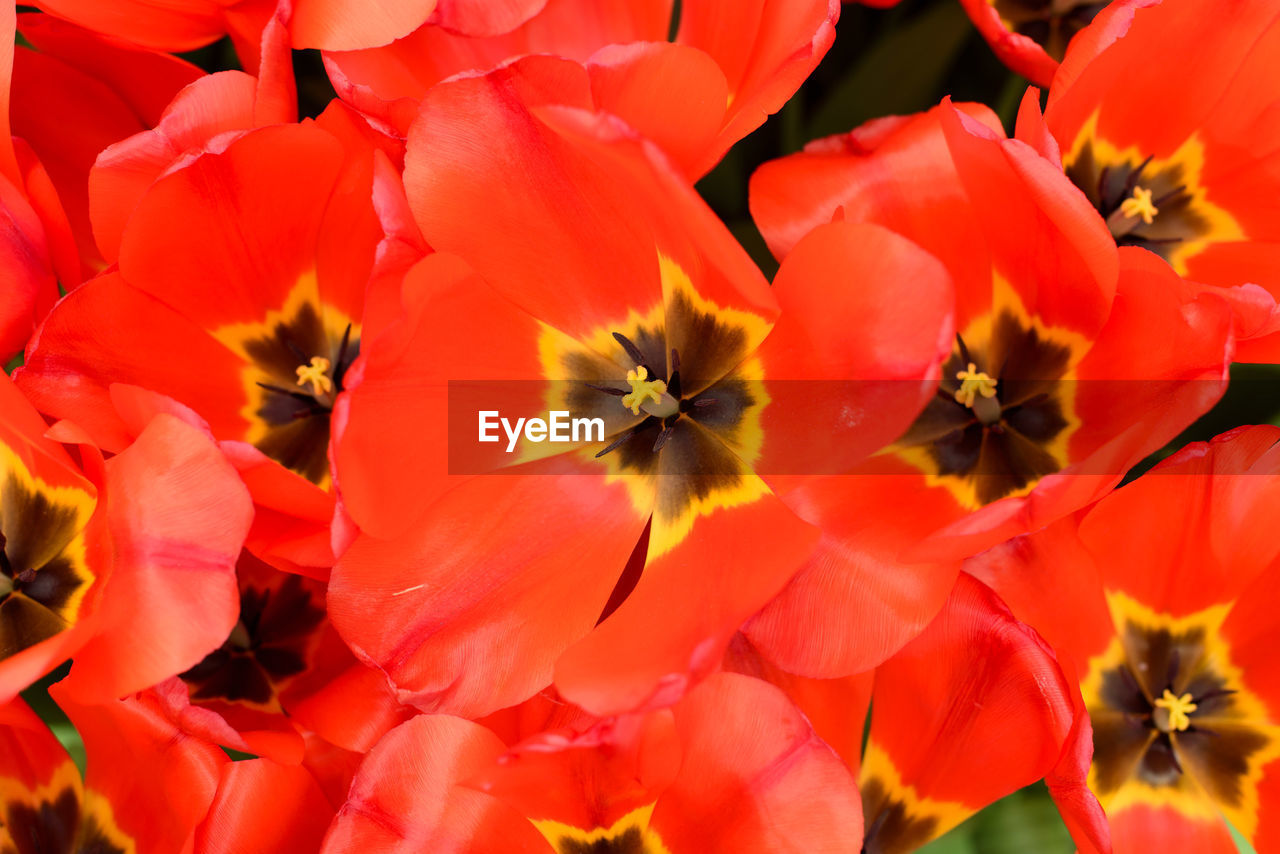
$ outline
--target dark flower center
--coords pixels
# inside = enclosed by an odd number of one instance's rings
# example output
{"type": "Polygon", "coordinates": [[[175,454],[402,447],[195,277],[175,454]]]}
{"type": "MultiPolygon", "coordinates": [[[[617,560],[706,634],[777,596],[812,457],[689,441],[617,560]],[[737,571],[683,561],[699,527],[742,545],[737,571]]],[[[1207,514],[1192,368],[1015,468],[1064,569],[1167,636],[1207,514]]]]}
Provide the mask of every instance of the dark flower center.
{"type": "Polygon", "coordinates": [[[0,806],[0,854],[125,854],[127,842],[114,836],[93,813],[84,811],[79,794],[73,785],[58,789],[45,797],[26,802],[14,800],[0,806]]]}
{"type": "Polygon", "coordinates": [[[17,456],[9,458],[7,448],[0,447],[0,522],[6,526],[0,533],[0,661],[53,636],[73,625],[77,617],[80,602],[93,577],[85,565],[83,528],[92,512],[90,496],[77,490],[49,490],[18,466],[17,456]]]}
{"type": "Polygon", "coordinates": [[[282,683],[306,669],[308,652],[316,630],[324,620],[324,609],[318,605],[319,597],[300,576],[286,575],[276,587],[243,586],[241,593],[240,619],[224,644],[180,677],[190,685],[192,701],[221,700],[265,706],[273,704],[282,683]]]}
{"type": "Polygon", "coordinates": [[[1136,155],[1126,156],[1109,154],[1087,138],[1065,168],[1067,176],[1084,192],[1100,215],[1104,217],[1118,245],[1143,247],[1172,262],[1185,244],[1204,237],[1212,231],[1212,224],[1195,203],[1193,180],[1186,165],[1175,160],[1157,162],[1151,157],[1139,160],[1136,155]]]}
{"type": "Polygon", "coordinates": [[[1132,782],[1156,789],[1200,789],[1225,807],[1239,807],[1244,801],[1242,787],[1256,758],[1269,744],[1269,737],[1258,727],[1249,708],[1249,699],[1235,684],[1207,626],[1158,626],[1145,621],[1125,620],[1118,647],[1101,670],[1095,697],[1086,696],[1094,730],[1094,789],[1104,799],[1132,782]],[[1194,778],[1194,785],[1183,779],[1188,774],[1194,778]]]}
{"type": "Polygon", "coordinates": [[[253,413],[260,424],[250,441],[267,455],[316,484],[325,484],[328,478],[328,449],[331,413],[335,399],[342,390],[346,373],[359,354],[359,339],[348,323],[339,338],[329,333],[318,310],[309,302],[304,302],[292,317],[273,324],[264,335],[242,342],[243,349],[258,373],[253,383],[261,392],[253,413]]]}
{"type": "Polygon", "coordinates": [[[1029,490],[1041,478],[1062,469],[1063,457],[1059,444],[1069,427],[1069,384],[1061,380],[1071,366],[1072,348],[1047,336],[1010,310],[997,313],[988,342],[967,342],[958,335],[956,348],[945,364],[937,394],[897,445],[911,461],[950,485],[960,501],[971,509],[1029,490]]]}
{"type": "Polygon", "coordinates": [[[993,5],[1001,19],[1012,32],[1025,36],[1040,44],[1051,57],[1060,61],[1070,40],[1082,29],[1090,24],[1093,19],[1108,3],[1094,0],[994,0],[993,5]]]}

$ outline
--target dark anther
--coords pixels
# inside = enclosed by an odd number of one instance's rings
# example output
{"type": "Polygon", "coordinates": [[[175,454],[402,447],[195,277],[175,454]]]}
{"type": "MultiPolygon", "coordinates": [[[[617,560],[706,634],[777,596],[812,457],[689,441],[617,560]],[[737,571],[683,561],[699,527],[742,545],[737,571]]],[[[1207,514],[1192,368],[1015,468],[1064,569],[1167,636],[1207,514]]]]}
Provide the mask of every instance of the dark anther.
{"type": "Polygon", "coordinates": [[[623,390],[607,387],[599,386],[589,383],[583,383],[590,389],[615,396],[624,396],[628,393],[623,390]]]}
{"type": "Polygon", "coordinates": [[[956,340],[959,351],[962,358],[966,363],[972,362],[972,359],[960,333],[956,333],[956,340]]]}
{"type": "Polygon", "coordinates": [[[595,458],[600,458],[614,450],[620,446],[631,437],[634,431],[632,430],[624,433],[619,436],[606,447],[595,455],[595,458]]]}
{"type": "Polygon", "coordinates": [[[270,384],[256,381],[256,385],[271,392],[291,397],[309,403],[314,403],[314,398],[312,395],[297,391],[283,388],[270,384]]]}
{"type": "Polygon", "coordinates": [[[1167,749],[1168,756],[1172,764],[1179,774],[1183,774],[1184,771],[1177,757],[1177,753],[1173,748],[1171,742],[1167,749]]]}
{"type": "Polygon", "coordinates": [[[295,356],[296,356],[300,363],[305,364],[309,362],[308,356],[293,342],[292,338],[286,337],[282,340],[295,356]]]}
{"type": "Polygon", "coordinates": [[[342,382],[347,368],[346,357],[350,342],[351,326],[349,322],[345,329],[336,360],[333,367],[333,379],[335,392],[342,390],[342,382]]]}
{"type": "Polygon", "coordinates": [[[1119,669],[1120,676],[1124,681],[1127,688],[1135,694],[1145,697],[1146,693],[1141,686],[1132,672],[1129,667],[1125,666],[1119,669]]]}
{"type": "Polygon", "coordinates": [[[1145,729],[1149,728],[1149,715],[1139,715],[1132,712],[1124,712],[1123,717],[1126,723],[1136,728],[1145,729]]]}
{"type": "Polygon", "coordinates": [[[25,584],[29,584],[36,579],[36,570],[29,568],[24,570],[15,577],[15,581],[25,584]]]}
{"type": "Polygon", "coordinates": [[[620,333],[614,332],[613,337],[617,340],[634,364],[638,366],[646,363],[643,355],[634,343],[620,333]]]}
{"type": "Polygon", "coordinates": [[[1176,648],[1171,651],[1167,672],[1168,689],[1172,691],[1178,673],[1180,669],[1180,656],[1179,652],[1176,648]]]}
{"type": "Polygon", "coordinates": [[[659,434],[653,446],[653,452],[658,452],[667,442],[673,433],[673,426],[666,426],[659,434]]]}
{"type": "Polygon", "coordinates": [[[679,355],[676,349],[672,348],[670,352],[671,358],[671,373],[667,385],[667,392],[673,397],[677,399],[681,399],[681,383],[679,371],[680,367],[680,360],[679,355]]]}
{"type": "Polygon", "coordinates": [[[1131,171],[1127,178],[1125,185],[1125,196],[1131,195],[1142,173],[1149,164],[1153,160],[1153,156],[1149,156],[1141,162],[1136,168],[1131,171]]]}
{"type": "Polygon", "coordinates": [[[1188,185],[1182,184],[1159,197],[1152,202],[1154,206],[1159,207],[1163,205],[1168,201],[1184,193],[1188,185]]]}
{"type": "Polygon", "coordinates": [[[889,815],[889,809],[882,808],[872,823],[866,830],[864,836],[864,845],[861,851],[866,852],[866,844],[875,839],[877,835],[883,827],[889,815]]]}
{"type": "Polygon", "coordinates": [[[1233,695],[1239,692],[1234,689],[1216,689],[1200,696],[1197,701],[1202,703],[1210,700],[1217,699],[1221,697],[1233,695]]]}

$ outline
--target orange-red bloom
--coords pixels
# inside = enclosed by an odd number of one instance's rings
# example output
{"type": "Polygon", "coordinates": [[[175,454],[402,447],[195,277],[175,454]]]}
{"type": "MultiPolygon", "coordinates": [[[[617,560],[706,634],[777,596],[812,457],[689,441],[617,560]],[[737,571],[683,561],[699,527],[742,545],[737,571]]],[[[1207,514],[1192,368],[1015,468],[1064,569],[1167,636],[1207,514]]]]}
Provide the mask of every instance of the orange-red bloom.
{"type": "MultiPolygon", "coordinates": [[[[228,463],[205,435],[169,416],[156,417],[135,441],[104,464],[98,451],[86,443],[72,449],[83,465],[76,465],[68,449],[45,437],[45,424],[6,377],[0,377],[0,608],[0,698],[8,699],[73,654],[85,695],[113,697],[141,689],[199,661],[229,631],[234,619],[234,560],[247,530],[250,510],[245,492],[228,463]]],[[[77,428],[63,424],[54,430],[66,441],[81,443],[77,428]]]]}
{"type": "Polygon", "coordinates": [[[59,281],[69,288],[80,281],[80,267],[72,230],[49,175],[26,143],[12,138],[10,118],[11,83],[14,62],[16,14],[11,7],[0,12],[0,126],[0,236],[0,261],[6,274],[0,292],[0,361],[5,361],[22,349],[32,332],[57,299],[59,281]]]}
{"type": "Polygon", "coordinates": [[[672,0],[639,3],[622,0],[548,0],[544,8],[520,27],[500,35],[459,32],[454,28],[428,25],[387,46],[372,50],[326,53],[326,66],[340,96],[372,117],[405,135],[430,87],[457,73],[488,71],[525,54],[552,54],[585,63],[594,102],[660,145],[686,175],[695,179],[708,171],[733,144],[757,128],[792,95],[832,45],[840,7],[838,0],[686,0],[680,6],[679,27],[673,43],[666,42],[674,8],[672,0]]]}
{"type": "MultiPolygon", "coordinates": [[[[396,703],[382,675],[357,662],[326,620],[324,587],[319,581],[275,570],[245,551],[237,564],[239,599],[236,622],[224,641],[195,664],[146,692],[156,709],[182,731],[209,742],[295,766],[304,760],[307,734],[316,734],[345,749],[364,752],[383,734],[406,717],[409,710],[396,703]]],[[[78,671],[66,682],[73,689],[83,676],[78,671]]]]}
{"type": "MultiPolygon", "coordinates": [[[[996,55],[1011,69],[1041,86],[1049,86],[1069,45],[1078,33],[1087,26],[1108,3],[1095,0],[960,0],[961,4],[996,55]]],[[[1140,3],[1153,0],[1136,0],[1140,3]]]]}
{"type": "Polygon", "coordinates": [[[87,758],[85,778],[42,721],[19,699],[0,707],[0,844],[6,851],[29,852],[85,851],[104,852],[180,851],[189,845],[197,823],[204,817],[212,798],[219,768],[229,760],[218,748],[183,737],[146,705],[134,700],[113,701],[101,706],[84,706],[70,700],[54,689],[83,739],[87,758]]]}
{"type": "Polygon", "coordinates": [[[1105,816],[1085,784],[1091,749],[1089,720],[1074,681],[1034,629],[1018,620],[991,590],[963,572],[940,613],[925,630],[872,673],[834,680],[805,679],[777,670],[742,638],[725,661],[728,668],[758,676],[782,687],[858,777],[864,812],[865,839],[861,850],[878,854],[905,854],[940,836],[992,802],[1043,777],[1081,852],[1110,851],[1105,816]],[[869,698],[872,702],[870,728],[864,728],[869,698]]]}
{"type": "Polygon", "coordinates": [[[104,267],[89,223],[88,174],[100,152],[112,145],[155,124],[177,91],[205,75],[196,67],[173,56],[125,45],[44,14],[26,13],[18,16],[17,28],[30,47],[16,48],[10,105],[12,133],[29,144],[47,170],[73,230],[82,263],[74,278],[60,282],[68,291],[104,267]]]}
{"type": "Polygon", "coordinates": [[[460,32],[484,36],[500,34],[514,28],[541,9],[546,0],[404,0],[170,0],[162,5],[146,0],[126,0],[105,4],[90,0],[42,0],[37,5],[52,14],[95,31],[156,50],[176,53],[194,50],[229,34],[246,69],[253,75],[259,71],[259,38],[273,16],[286,24],[293,47],[333,50],[352,50],[380,46],[406,35],[427,21],[460,32]]]}
{"type": "Polygon", "coordinates": [[[332,561],[327,524],[332,512],[328,450],[331,410],[361,343],[364,292],[381,232],[372,205],[375,153],[360,124],[339,106],[313,123],[263,128],[224,139],[219,147],[167,173],[146,191],[124,226],[118,267],[69,294],[48,318],[15,378],[45,413],[75,419],[105,450],[118,450],[131,439],[136,413],[154,405],[155,392],[173,399],[205,423],[239,468],[259,507],[251,547],[260,557],[282,566],[323,576],[332,561]]]}
{"type": "MultiPolygon", "coordinates": [[[[1280,361],[1280,316],[1272,299],[1280,293],[1280,182],[1275,165],[1280,129],[1276,117],[1280,104],[1280,10],[1265,0],[1169,2],[1132,0],[1113,4],[1077,41],[1051,87],[1044,122],[1069,178],[1088,196],[1119,244],[1141,246],[1165,258],[1179,274],[1195,281],[1225,288],[1236,308],[1241,361],[1280,361]]],[[[1019,128],[1020,138],[1037,133],[1032,129],[1019,128]]]]}
{"type": "Polygon", "coordinates": [[[1159,258],[1133,247],[1118,252],[1101,218],[1051,163],[1020,142],[1005,139],[989,110],[946,104],[921,116],[878,120],[845,136],[813,143],[805,152],[761,167],[752,180],[752,210],[775,254],[788,258],[801,234],[832,219],[883,224],[909,237],[944,261],[956,283],[956,336],[933,402],[888,451],[847,473],[807,485],[790,498],[826,535],[825,547],[786,591],[746,628],[750,637],[785,667],[811,675],[839,675],[867,668],[884,659],[932,617],[950,588],[958,560],[1027,530],[1033,530],[1103,496],[1135,464],[1207,409],[1222,393],[1231,352],[1231,314],[1225,301],[1187,288],[1159,258]]]}
{"type": "Polygon", "coordinates": [[[369,753],[327,838],[324,852],[368,849],[382,851],[464,850],[481,854],[570,854],[583,851],[616,850],[693,854],[786,850],[846,850],[860,835],[859,797],[851,774],[779,690],[760,681],[736,674],[715,674],[671,709],[600,721],[539,699],[531,702],[523,724],[515,729],[520,742],[508,748],[493,730],[450,716],[419,716],[391,732],[369,753]]]}
{"type": "Polygon", "coordinates": [[[1279,628],[1273,600],[1280,569],[1280,546],[1273,535],[1280,509],[1280,429],[1245,426],[1207,443],[1192,444],[1085,512],[1000,548],[973,562],[971,569],[998,587],[1021,618],[1031,620],[1075,667],[1093,724],[1094,753],[1089,785],[1107,810],[1117,854],[1132,854],[1176,845],[1214,854],[1236,851],[1223,817],[1263,852],[1280,845],[1280,677],[1273,642],[1279,628]]]}
{"type": "Polygon", "coordinates": [[[769,479],[797,471],[809,451],[829,467],[860,459],[904,428],[933,390],[927,383],[946,346],[949,284],[942,268],[909,242],[876,227],[836,224],[816,235],[795,270],[783,269],[773,290],[695,193],[636,132],[593,106],[588,72],[567,60],[533,56],[491,74],[442,84],[433,89],[409,140],[406,175],[410,204],[424,238],[438,250],[405,277],[401,320],[367,345],[339,404],[334,458],[344,509],[363,532],[333,571],[330,616],[351,646],[387,671],[408,703],[472,716],[521,701],[555,678],[565,697],[601,714],[675,700],[688,682],[713,670],[736,627],[778,591],[808,552],[814,535],[776,496],[769,479]],[[477,412],[496,408],[513,419],[559,409],[602,419],[602,437],[566,444],[521,444],[519,454],[476,442],[477,412]],[[868,287],[842,290],[828,286],[834,260],[868,287]],[[618,579],[637,547],[644,568],[633,590],[618,579]],[[847,380],[891,380],[892,392],[874,398],[847,380]],[[837,386],[844,400],[795,392],[807,382],[837,386]],[[891,300],[878,282],[902,283],[891,300]]]}

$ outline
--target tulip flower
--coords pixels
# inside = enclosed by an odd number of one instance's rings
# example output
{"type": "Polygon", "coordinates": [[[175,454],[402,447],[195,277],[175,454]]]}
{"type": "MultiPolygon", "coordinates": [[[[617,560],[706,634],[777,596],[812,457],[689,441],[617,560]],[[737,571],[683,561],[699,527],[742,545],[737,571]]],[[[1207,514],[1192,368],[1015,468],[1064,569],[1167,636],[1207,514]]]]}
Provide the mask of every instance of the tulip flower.
{"type": "Polygon", "coordinates": [[[1144,247],[1166,259],[1179,274],[1206,285],[1230,289],[1226,295],[1237,304],[1241,361],[1280,361],[1280,318],[1274,308],[1274,297],[1280,294],[1280,233],[1271,199],[1276,196],[1270,158],[1277,131],[1272,117],[1280,97],[1270,44],[1280,38],[1280,16],[1273,4],[1262,1],[1231,3],[1229,15],[1212,2],[1170,3],[1134,0],[1112,4],[1079,39],[1051,87],[1043,123],[1058,149],[1065,172],[1098,211],[1118,244],[1144,247]]]}
{"type": "Polygon", "coordinates": [[[801,234],[832,219],[882,224],[914,240],[945,263],[956,283],[956,334],[933,401],[890,450],[840,476],[816,481],[789,498],[826,534],[827,543],[785,592],[747,626],[748,636],[784,668],[813,677],[854,673],[881,662],[933,616],[948,592],[959,561],[1026,530],[1034,530],[1103,496],[1134,465],[1209,408],[1223,392],[1233,344],[1231,310],[1217,295],[1191,290],[1156,256],[1131,246],[1117,251],[1101,217],[1051,162],[1020,141],[1007,140],[986,108],[945,104],[923,115],[878,120],[847,135],[814,143],[804,152],[761,167],[752,180],[752,210],[774,252],[785,260],[801,234]]]}
{"type": "Polygon", "coordinates": [[[409,140],[405,178],[413,217],[436,253],[404,279],[401,318],[365,346],[339,406],[333,456],[345,513],[362,532],[335,568],[330,589],[331,619],[354,650],[387,672],[408,704],[473,716],[522,701],[553,679],[567,698],[601,714],[673,702],[691,681],[713,670],[736,627],[778,591],[807,555],[814,535],[773,492],[769,479],[802,476],[868,455],[909,423],[933,390],[929,381],[949,341],[947,276],[923,251],[882,229],[839,223],[816,235],[772,289],[718,221],[656,151],[614,117],[593,110],[587,74],[577,63],[536,56],[486,76],[460,79],[433,89],[409,140]],[[600,418],[603,435],[564,444],[522,445],[520,454],[477,441],[477,413],[494,409],[524,417],[549,408],[600,418]],[[619,580],[637,548],[643,572],[631,587],[619,580]],[[858,290],[835,288],[833,274],[867,283],[858,290]],[[449,398],[449,382],[478,395],[449,398]],[[887,300],[889,281],[903,289],[887,300]]]}
{"type": "Polygon", "coordinates": [[[1205,852],[1235,852],[1225,818],[1260,851],[1272,850],[1280,833],[1275,811],[1280,749],[1280,688],[1271,641],[1278,627],[1270,600],[1276,581],[1278,551],[1273,537],[1280,485],[1280,429],[1265,426],[1240,428],[1208,442],[1191,444],[1088,510],[1032,535],[1019,538],[972,562],[971,570],[999,588],[1019,617],[1032,621],[1076,669],[1093,726],[1094,754],[1088,783],[1106,809],[1117,854],[1146,851],[1153,846],[1183,844],[1205,852]]]}

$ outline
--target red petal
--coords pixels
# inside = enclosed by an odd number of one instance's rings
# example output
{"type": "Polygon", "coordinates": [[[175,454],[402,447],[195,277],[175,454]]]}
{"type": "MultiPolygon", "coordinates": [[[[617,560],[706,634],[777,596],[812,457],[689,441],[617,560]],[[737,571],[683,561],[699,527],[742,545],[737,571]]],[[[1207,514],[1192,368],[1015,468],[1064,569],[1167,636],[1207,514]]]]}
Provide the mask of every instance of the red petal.
{"type": "Polygon", "coordinates": [[[681,7],[678,42],[702,49],[718,63],[728,83],[731,98],[718,146],[707,159],[708,167],[719,159],[733,144],[763,124],[764,120],[783,106],[822,59],[833,42],[840,11],[839,0],[686,0],[681,7]]]}
{"type": "Polygon", "coordinates": [[[610,617],[560,658],[555,671],[557,689],[569,700],[599,715],[670,705],[717,666],[738,626],[777,594],[804,561],[818,533],[800,520],[767,490],[761,497],[740,506],[718,507],[695,519],[691,530],[671,546],[671,535],[663,532],[661,518],[655,515],[646,566],[634,591],[610,617]]]}
{"type": "MultiPolygon", "coordinates": [[[[1106,321],[1114,294],[1118,265],[1115,244],[1105,224],[1084,195],[1067,180],[1057,164],[1049,162],[1022,143],[1008,140],[961,112],[943,107],[940,120],[959,175],[970,199],[971,211],[991,251],[992,272],[1006,279],[1020,297],[1028,312],[1048,325],[1070,328],[1091,337],[1106,321]]],[[[972,310],[960,295],[961,315],[972,310]]],[[[963,330],[965,321],[957,318],[957,326],[963,330]]]]}
{"type": "Polygon", "coordinates": [[[770,401],[761,417],[766,443],[756,470],[766,476],[842,473],[903,434],[936,391],[938,368],[953,346],[950,316],[953,299],[950,275],[938,261],[912,243],[884,229],[868,224],[832,223],[813,230],[784,261],[772,287],[781,307],[781,317],[759,351],[770,401]]]}
{"type": "Polygon", "coordinates": [[[1039,86],[1048,87],[1059,65],[1037,42],[1025,36],[1010,31],[1001,19],[993,3],[988,0],[961,0],[963,7],[979,31],[987,41],[998,58],[1012,70],[1039,86]]]}
{"type": "Polygon", "coordinates": [[[15,376],[20,388],[38,406],[53,417],[69,418],[88,431],[100,448],[117,453],[134,439],[109,394],[113,382],[140,386],[193,405],[209,422],[216,434],[242,436],[246,425],[238,411],[245,405],[240,359],[199,327],[161,302],[129,286],[114,272],[91,281],[64,298],[42,326],[29,351],[26,366],[15,376]]]}
{"type": "Polygon", "coordinates": [[[391,124],[402,134],[406,134],[417,112],[418,104],[432,86],[460,72],[491,70],[510,58],[532,54],[551,54],[581,62],[606,45],[665,41],[671,16],[671,0],[638,4],[624,0],[548,0],[543,11],[505,35],[485,38],[457,34],[431,24],[386,47],[364,51],[326,53],[325,62],[339,95],[366,113],[391,124]]]}
{"type": "Polygon", "coordinates": [[[238,601],[234,567],[253,512],[248,497],[234,471],[206,436],[168,416],[159,416],[132,446],[108,461],[109,517],[116,554],[116,565],[98,611],[97,634],[76,656],[76,685],[82,697],[118,697],[147,687],[194,665],[224,641],[235,623],[238,601]]]}
{"type": "Polygon", "coordinates": [[[462,443],[476,435],[476,412],[499,407],[509,419],[530,414],[516,400],[526,388],[535,391],[537,414],[544,412],[543,387],[532,382],[544,374],[537,347],[543,328],[529,315],[509,303],[455,256],[438,253],[427,257],[405,275],[397,320],[383,335],[362,342],[362,357],[350,374],[334,416],[334,461],[344,508],[361,529],[380,538],[398,537],[439,497],[469,473],[486,472],[511,463],[503,442],[482,446],[462,443]],[[470,382],[482,402],[468,409],[470,382]],[[382,451],[390,445],[403,451],[390,456],[382,451]],[[449,399],[450,380],[458,394],[449,399]]]}
{"type": "Polygon", "coordinates": [[[182,851],[212,802],[221,769],[229,761],[221,749],[182,733],[159,712],[153,700],[145,694],[136,699],[111,700],[101,705],[81,705],[62,684],[53,686],[50,693],[70,718],[84,742],[87,757],[85,789],[108,800],[118,827],[135,841],[138,851],[182,851]]]}
{"type": "Polygon", "coordinates": [[[815,851],[845,851],[862,833],[861,805],[853,776],[833,751],[814,734],[807,720],[780,691],[766,683],[736,674],[720,673],[709,678],[676,708],[676,724],[685,748],[680,775],[658,801],[650,825],[672,852],[815,851]]]}
{"type": "Polygon", "coordinates": [[[377,237],[360,233],[336,244],[325,231],[334,216],[345,222],[350,207],[371,208],[367,198],[333,194],[342,177],[345,151],[334,136],[312,125],[262,128],[233,141],[221,154],[207,154],[156,182],[138,205],[121,239],[120,272],[131,284],[154,295],[209,330],[235,322],[260,320],[268,309],[278,310],[302,274],[315,269],[322,300],[357,319],[377,237]],[[350,269],[363,267],[363,274],[352,277],[350,269]]]}
{"type": "Polygon", "coordinates": [[[44,0],[41,5],[42,10],[97,32],[160,51],[171,52],[190,51],[216,40],[224,34],[220,4],[211,0],[173,0],[160,4],[150,0],[121,0],[107,4],[92,0],[44,0]]]}
{"type": "Polygon", "coordinates": [[[1198,854],[1236,854],[1240,850],[1233,839],[1224,820],[1218,817],[1188,816],[1172,808],[1134,805],[1110,816],[1115,854],[1145,854],[1152,851],[1176,849],[1194,851],[1198,854]]]}
{"type": "Polygon", "coordinates": [[[741,673],[770,683],[781,689],[809,721],[816,735],[829,745],[856,777],[860,766],[864,727],[871,700],[873,672],[869,671],[850,677],[830,679],[814,679],[794,675],[774,665],[757,650],[744,635],[738,635],[732,642],[726,655],[724,666],[727,671],[741,673]]]}
{"type": "Polygon", "coordinates": [[[368,755],[351,785],[350,793],[332,825],[321,850],[327,854],[363,850],[400,854],[417,854],[424,851],[467,851],[479,854],[547,854],[549,844],[524,817],[490,795],[462,786],[462,782],[495,764],[506,748],[492,733],[477,724],[444,715],[428,715],[412,719],[389,733],[368,755]]]}
{"type": "Polygon", "coordinates": [[[107,40],[94,33],[46,14],[25,13],[18,16],[18,28],[26,41],[42,54],[55,58],[105,84],[131,107],[143,124],[150,126],[156,124],[172,99],[183,87],[205,76],[203,71],[190,63],[165,53],[140,50],[124,44],[107,40]]]}
{"type": "Polygon", "coordinates": [[[864,796],[872,782],[887,798],[881,809],[896,801],[905,804],[911,817],[934,816],[938,822],[929,831],[938,836],[969,814],[1053,771],[1072,733],[1078,712],[1075,685],[1066,680],[1051,651],[1030,627],[1020,624],[988,588],[963,574],[943,611],[923,634],[877,671],[870,734],[861,780],[864,796]],[[921,807],[917,799],[933,802],[930,808],[921,807]],[[915,790],[912,797],[905,795],[905,786],[915,790]]]}
{"type": "Polygon", "coordinates": [[[0,767],[5,769],[6,778],[31,791],[47,784],[62,766],[70,761],[68,754],[41,718],[35,714],[23,699],[15,699],[0,706],[0,767]]]}
{"type": "MultiPolygon", "coordinates": [[[[877,119],[847,134],[811,142],[803,152],[764,164],[753,174],[750,184],[751,214],[775,256],[782,258],[813,228],[836,218],[877,223],[908,237],[945,263],[962,293],[990,286],[989,263],[981,251],[981,241],[939,126],[940,107],[914,116],[877,119]]],[[[995,130],[1001,127],[998,118],[985,106],[973,104],[954,105],[995,130]]]]}
{"type": "Polygon", "coordinates": [[[824,533],[811,559],[782,592],[744,627],[744,631],[766,656],[788,670],[813,677],[829,678],[865,671],[883,662],[923,629],[937,614],[953,585],[960,561],[907,562],[901,556],[957,508],[947,491],[926,489],[921,475],[909,473],[905,462],[897,473],[854,474],[813,479],[785,495],[787,503],[824,533]],[[887,511],[894,514],[891,524],[885,521],[887,511]],[[910,515],[899,512],[910,506],[910,515]]]}
{"type": "Polygon", "coordinates": [[[432,19],[434,24],[457,33],[480,37],[495,36],[509,32],[541,12],[548,0],[441,0],[432,19]]]}
{"type": "Polygon", "coordinates": [[[591,80],[592,94],[597,107],[622,119],[650,140],[658,144],[684,174],[695,180],[711,168],[723,153],[714,146],[724,120],[724,105],[730,96],[724,74],[711,57],[701,51],[678,44],[645,42],[606,47],[593,55],[587,65],[591,80]]]}
{"type": "Polygon", "coordinates": [[[436,9],[436,0],[331,0],[300,0],[296,5],[290,24],[294,47],[299,49],[350,50],[369,48],[385,45],[408,34],[423,24],[436,9]]]}
{"type": "Polygon", "coordinates": [[[333,624],[357,653],[383,668],[399,689],[401,700],[431,711],[443,710],[478,716],[524,700],[549,682],[554,659],[594,625],[645,524],[622,484],[606,485],[602,476],[588,474],[538,475],[498,474],[473,478],[446,495],[407,533],[386,542],[362,534],[334,567],[328,601],[333,624]]]}
{"type": "Polygon", "coordinates": [[[148,189],[183,152],[199,149],[221,133],[249,128],[254,125],[256,82],[252,77],[239,72],[229,71],[201,78],[175,95],[153,128],[120,141],[101,152],[89,174],[89,202],[94,234],[105,259],[111,264],[118,259],[120,240],[129,218],[148,189]]]}
{"type": "Polygon", "coordinates": [[[333,813],[311,773],[301,766],[282,766],[263,758],[227,763],[223,768],[217,791],[207,816],[196,830],[196,850],[210,854],[239,854],[248,842],[265,850],[318,851],[333,813]]]}

